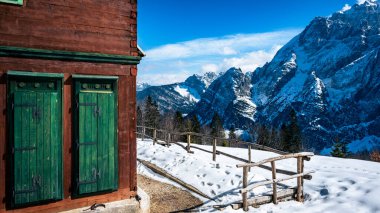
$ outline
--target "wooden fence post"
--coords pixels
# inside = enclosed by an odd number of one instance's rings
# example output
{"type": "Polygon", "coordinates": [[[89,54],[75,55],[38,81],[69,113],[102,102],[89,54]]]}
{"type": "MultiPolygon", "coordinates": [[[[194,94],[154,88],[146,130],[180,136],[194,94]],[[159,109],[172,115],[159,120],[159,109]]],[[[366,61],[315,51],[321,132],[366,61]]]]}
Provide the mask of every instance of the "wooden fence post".
{"type": "MultiPolygon", "coordinates": [[[[251,163],[252,162],[251,155],[251,145],[248,145],[248,163],[251,163]]],[[[251,167],[250,166],[248,171],[250,172],[251,171],[251,167]]]]}
{"type": "Polygon", "coordinates": [[[145,137],[145,126],[143,126],[142,133],[142,141],[144,141],[145,137]]]}
{"type": "MultiPolygon", "coordinates": [[[[301,176],[299,177],[297,177],[297,201],[299,202],[303,202],[303,186],[302,181],[303,183],[303,177],[301,176]]],[[[300,174],[303,172],[303,157],[297,157],[297,173],[300,174]]]]}
{"type": "MultiPolygon", "coordinates": [[[[248,168],[249,167],[245,166],[243,168],[243,189],[245,189],[248,185],[248,168]]],[[[249,192],[243,192],[242,195],[243,205],[243,209],[244,211],[248,211],[247,193],[249,192]]]]}
{"type": "Polygon", "coordinates": [[[167,147],[169,147],[171,139],[171,135],[168,131],[167,147]]]}
{"type": "Polygon", "coordinates": [[[153,131],[153,144],[154,146],[157,141],[157,132],[155,128],[153,131]]]}
{"type": "MultiPolygon", "coordinates": [[[[274,204],[278,204],[277,197],[277,185],[274,181],[273,183],[273,187],[272,185],[273,191],[273,202],[274,204]]],[[[272,180],[275,180],[276,178],[276,170],[275,161],[273,161],[271,162],[272,172],[272,180]]]]}
{"type": "Polygon", "coordinates": [[[216,146],[217,140],[215,137],[213,140],[213,161],[216,161],[216,146]]]}
{"type": "Polygon", "coordinates": [[[190,148],[191,140],[191,136],[189,133],[187,136],[187,150],[189,154],[190,152],[190,148]]]}

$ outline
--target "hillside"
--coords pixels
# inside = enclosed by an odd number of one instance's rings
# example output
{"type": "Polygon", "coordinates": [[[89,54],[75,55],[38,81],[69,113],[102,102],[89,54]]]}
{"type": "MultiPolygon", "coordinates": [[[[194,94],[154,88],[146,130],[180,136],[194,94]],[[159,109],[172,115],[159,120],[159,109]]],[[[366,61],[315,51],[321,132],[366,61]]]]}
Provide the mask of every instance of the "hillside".
{"type": "MultiPolygon", "coordinates": [[[[310,161],[305,163],[305,171],[315,170],[311,181],[305,181],[304,186],[305,200],[303,204],[293,201],[281,202],[277,205],[269,204],[259,207],[255,212],[370,212],[380,212],[380,204],[377,199],[380,195],[380,163],[357,160],[318,156],[313,156],[310,161]]],[[[142,141],[138,139],[138,158],[149,161],[164,169],[172,175],[192,185],[211,197],[215,198],[215,202],[208,201],[200,197],[206,204],[198,209],[207,212],[215,211],[212,206],[218,204],[229,204],[242,198],[238,191],[241,187],[242,170],[235,167],[240,162],[220,155],[216,157],[216,162],[212,161],[210,153],[194,149],[194,154],[190,154],[177,145],[173,145],[168,148],[160,145],[152,145],[152,141],[148,140],[142,141]]],[[[270,178],[272,172],[260,168],[253,168],[250,173],[249,183],[270,178]]],[[[239,157],[247,159],[247,149],[218,147],[217,149],[239,157]]],[[[278,155],[270,152],[252,150],[252,157],[254,162],[278,155]]],[[[168,180],[156,174],[139,164],[138,169],[139,173],[160,181],[168,182],[168,180]]],[[[296,159],[278,161],[277,168],[289,170],[296,167],[296,159]]],[[[271,185],[267,185],[253,190],[255,196],[272,190],[271,185]]],[[[278,186],[282,188],[295,185],[294,179],[278,186]]],[[[241,210],[235,211],[228,207],[224,212],[244,212],[241,210]]],[[[213,147],[197,145],[211,151],[213,147]]],[[[282,177],[279,173],[278,178],[282,177]]]]}

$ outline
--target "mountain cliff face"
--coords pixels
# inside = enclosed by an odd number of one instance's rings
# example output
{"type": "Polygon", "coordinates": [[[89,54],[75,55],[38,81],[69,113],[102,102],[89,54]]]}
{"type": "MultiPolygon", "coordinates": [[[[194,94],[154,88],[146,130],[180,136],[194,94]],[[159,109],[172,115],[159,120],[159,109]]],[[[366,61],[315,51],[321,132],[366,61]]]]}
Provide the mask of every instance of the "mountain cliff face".
{"type": "Polygon", "coordinates": [[[201,96],[206,90],[211,83],[218,75],[215,73],[207,73],[202,76],[200,75],[195,75],[191,76],[185,80],[185,82],[159,86],[150,86],[137,92],[137,100],[138,104],[142,104],[147,97],[150,96],[157,102],[159,108],[162,112],[175,111],[179,111],[185,114],[187,114],[193,110],[197,102],[200,100],[201,96]]]}
{"type": "Polygon", "coordinates": [[[351,9],[335,13],[329,17],[317,17],[298,35],[282,48],[278,52],[271,62],[245,75],[238,69],[232,68],[214,81],[202,96],[192,113],[197,114],[202,123],[208,123],[215,112],[222,116],[227,129],[231,124],[242,129],[248,122],[257,122],[277,127],[287,121],[289,112],[292,108],[296,111],[303,134],[304,146],[318,151],[330,146],[334,138],[349,142],[371,137],[376,139],[372,146],[380,145],[380,8],[379,3],[372,1],[365,1],[364,3],[354,5],[351,9]]]}
{"type": "Polygon", "coordinates": [[[203,95],[201,100],[197,104],[194,111],[190,115],[197,114],[201,124],[208,124],[212,119],[214,113],[218,113],[220,117],[222,117],[226,124],[242,125],[253,121],[253,114],[256,106],[251,102],[250,97],[251,94],[250,89],[250,78],[245,75],[240,69],[231,68],[211,83],[211,84],[203,95]]]}

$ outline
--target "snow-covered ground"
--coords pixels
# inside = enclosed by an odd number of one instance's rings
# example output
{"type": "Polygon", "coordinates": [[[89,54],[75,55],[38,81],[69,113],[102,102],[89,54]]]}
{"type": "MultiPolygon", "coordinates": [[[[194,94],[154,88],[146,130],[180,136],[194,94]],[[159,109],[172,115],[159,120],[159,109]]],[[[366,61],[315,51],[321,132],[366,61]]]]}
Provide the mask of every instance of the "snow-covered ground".
{"type": "MultiPolygon", "coordinates": [[[[304,183],[305,202],[303,204],[295,201],[282,202],[277,205],[271,204],[264,205],[257,209],[250,207],[250,211],[259,212],[353,212],[380,212],[380,163],[348,159],[343,159],[321,156],[313,156],[310,162],[305,161],[305,171],[314,170],[313,179],[304,183]]],[[[189,154],[181,147],[173,145],[168,148],[160,145],[153,145],[151,140],[138,141],[138,158],[149,161],[164,169],[169,173],[199,189],[204,193],[216,199],[211,202],[204,198],[197,196],[206,203],[201,210],[208,212],[214,211],[211,205],[220,204],[228,204],[242,199],[238,191],[242,186],[242,169],[235,166],[241,162],[218,154],[216,162],[212,161],[212,155],[193,148],[194,154],[189,154]]],[[[253,168],[249,175],[249,183],[265,180],[271,178],[271,171],[259,168],[253,168]]],[[[276,162],[276,168],[296,171],[296,159],[289,159],[276,162]]],[[[219,147],[217,149],[242,158],[247,158],[247,149],[219,147]]],[[[168,180],[156,174],[139,164],[138,169],[139,173],[161,181],[173,184],[168,180]]],[[[257,161],[278,155],[269,152],[252,150],[252,161],[257,161]]],[[[254,189],[250,196],[272,191],[271,184],[254,189]]],[[[296,186],[296,180],[291,180],[278,185],[279,189],[289,186],[296,186]]],[[[223,212],[242,212],[242,210],[234,210],[229,206],[223,212]]],[[[212,150],[212,146],[202,146],[202,148],[212,150]]],[[[278,179],[285,175],[278,174],[278,179]]]]}

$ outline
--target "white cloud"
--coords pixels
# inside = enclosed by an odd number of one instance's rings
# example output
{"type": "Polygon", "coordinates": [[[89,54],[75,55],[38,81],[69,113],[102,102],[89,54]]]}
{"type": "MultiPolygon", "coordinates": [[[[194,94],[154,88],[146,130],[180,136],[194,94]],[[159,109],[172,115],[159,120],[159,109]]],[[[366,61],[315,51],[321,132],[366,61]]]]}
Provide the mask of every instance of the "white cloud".
{"type": "Polygon", "coordinates": [[[230,67],[237,67],[241,68],[243,72],[252,71],[254,71],[256,68],[261,66],[266,62],[270,61],[276,53],[282,46],[280,45],[275,45],[269,51],[261,50],[250,52],[243,55],[239,57],[225,58],[223,61],[225,70],[226,69],[230,67]]]}
{"type": "Polygon", "coordinates": [[[217,72],[219,69],[218,65],[214,64],[204,64],[204,66],[203,64],[201,68],[202,72],[202,73],[213,72],[217,72]]]}
{"type": "Polygon", "coordinates": [[[280,47],[286,43],[293,37],[301,31],[298,29],[287,30],[253,34],[239,34],[220,37],[208,38],[203,38],[182,42],[160,46],[146,51],[146,55],[139,66],[138,82],[146,82],[152,85],[166,84],[183,81],[186,77],[196,73],[200,74],[206,72],[216,72],[225,71],[232,66],[239,67],[244,71],[251,71],[271,60],[274,55],[280,47]]]}
{"type": "Polygon", "coordinates": [[[144,75],[141,77],[139,77],[139,82],[142,82],[147,83],[151,85],[161,85],[173,83],[177,82],[181,82],[185,80],[190,76],[190,73],[184,72],[179,72],[177,73],[169,73],[171,74],[165,73],[152,73],[148,75],[144,75]]]}

